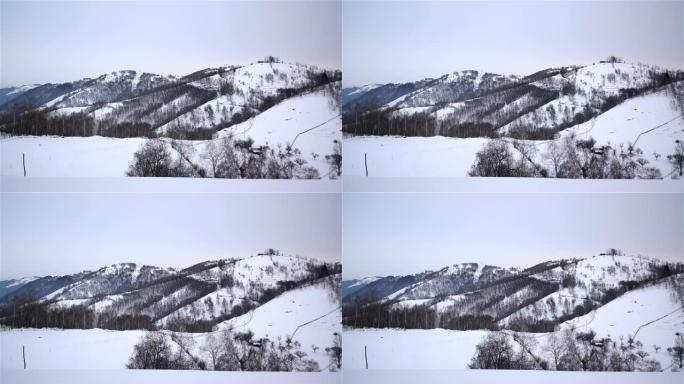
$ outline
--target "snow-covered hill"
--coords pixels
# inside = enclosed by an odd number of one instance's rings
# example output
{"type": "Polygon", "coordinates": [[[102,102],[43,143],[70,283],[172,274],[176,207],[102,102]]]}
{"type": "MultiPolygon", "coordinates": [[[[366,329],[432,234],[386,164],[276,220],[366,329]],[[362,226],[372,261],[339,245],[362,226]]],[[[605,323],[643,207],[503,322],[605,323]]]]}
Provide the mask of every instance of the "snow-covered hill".
{"type": "MultiPolygon", "coordinates": [[[[268,302],[279,295],[340,271],[340,265],[301,257],[279,255],[268,253],[247,258],[203,262],[184,269],[164,268],[126,263],[107,266],[93,272],[87,271],[74,275],[45,277],[26,282],[0,299],[3,324],[18,324],[26,319],[15,318],[16,313],[8,310],[18,305],[43,305],[46,309],[37,309],[38,313],[62,311],[79,313],[84,320],[77,323],[78,327],[95,327],[121,329],[136,329],[140,327],[155,327],[163,329],[198,331],[210,329],[218,323],[244,314],[268,302]],[[133,323],[125,323],[122,319],[130,316],[137,318],[133,323]]],[[[53,317],[42,320],[45,326],[60,326],[53,317]]],[[[33,322],[32,326],[42,326],[33,322]]]]}
{"type": "Polygon", "coordinates": [[[96,133],[105,129],[102,125],[126,123],[145,123],[162,134],[172,128],[190,131],[222,125],[228,126],[235,114],[255,115],[271,106],[273,102],[285,99],[339,79],[339,73],[328,71],[312,66],[274,62],[261,62],[250,65],[204,69],[185,76],[165,76],[126,70],[104,74],[96,78],[55,85],[51,84],[4,89],[6,95],[21,94],[0,104],[0,115],[9,115],[13,118],[26,111],[47,111],[53,116],[80,113],[100,123],[91,127],[96,133]]]}
{"type": "MultiPolygon", "coordinates": [[[[632,144],[643,152],[639,155],[664,176],[672,176],[672,166],[666,157],[674,153],[676,140],[684,141],[684,73],[646,65],[615,62],[600,62],[591,65],[543,70],[525,77],[484,74],[477,71],[465,71],[444,75],[438,79],[407,84],[402,87],[407,90],[392,100],[379,99],[373,95],[395,91],[395,84],[354,89],[354,99],[343,102],[343,131],[350,135],[345,140],[345,175],[365,175],[367,162],[369,176],[401,176],[405,177],[428,176],[467,176],[476,154],[491,137],[501,136],[508,140],[516,138],[536,148],[535,161],[548,166],[548,159],[543,156],[551,142],[573,134],[579,139],[595,138],[597,147],[608,145],[618,151],[632,144]]],[[[520,153],[514,150],[513,157],[521,158],[520,153]]]]}
{"type": "MultiPolygon", "coordinates": [[[[549,159],[543,157],[552,141],[560,144],[564,137],[572,135],[579,139],[595,138],[597,147],[610,146],[615,149],[627,146],[630,142],[643,151],[643,158],[647,160],[651,166],[658,168],[663,176],[670,175],[673,168],[666,157],[674,152],[676,140],[684,141],[684,117],[681,110],[673,96],[674,88],[684,85],[681,81],[675,85],[666,86],[654,92],[632,98],[586,122],[572,126],[561,132],[558,139],[552,140],[524,141],[533,145],[537,149],[535,161],[551,167],[549,159]]],[[[366,154],[369,176],[403,176],[420,177],[443,176],[465,176],[475,160],[475,155],[489,139],[483,138],[452,138],[439,136],[427,137],[361,136],[346,138],[343,149],[345,175],[365,176],[364,154],[366,154]]]]}
{"type": "Polygon", "coordinates": [[[251,65],[205,69],[185,76],[164,76],[127,70],[105,74],[95,79],[88,79],[62,84],[51,84],[2,90],[0,102],[0,131],[6,133],[0,141],[3,175],[24,175],[24,160],[27,176],[124,176],[134,155],[146,138],[159,136],[167,141],[167,147],[172,156],[179,157],[177,150],[168,143],[170,137],[177,139],[187,147],[195,147],[194,162],[205,167],[207,154],[203,151],[209,142],[231,134],[240,139],[251,138],[257,148],[283,148],[290,146],[299,151],[307,166],[313,166],[321,176],[329,174],[330,168],[325,156],[335,153],[333,148],[341,141],[340,94],[340,72],[321,69],[313,66],[275,62],[259,62],[251,65]]]}
{"type": "MultiPolygon", "coordinates": [[[[343,283],[346,287],[356,283],[361,286],[345,295],[342,300],[348,308],[346,325],[362,325],[371,320],[359,316],[357,305],[371,305],[380,313],[386,314],[403,310],[416,311],[421,326],[461,329],[473,327],[488,328],[493,327],[523,331],[531,330],[539,332],[571,319],[579,317],[610,302],[624,293],[659,280],[666,276],[684,272],[684,264],[666,263],[655,259],[633,256],[611,255],[594,256],[590,258],[552,261],[521,270],[479,265],[474,262],[450,266],[437,271],[427,271],[415,275],[374,278],[365,282],[343,283]],[[462,322],[465,316],[469,316],[467,325],[462,322]]],[[[409,316],[406,324],[401,324],[401,316],[389,316],[387,326],[416,327],[409,316]]]]}
{"type": "MultiPolygon", "coordinates": [[[[398,117],[420,113],[435,117],[437,122],[447,122],[451,124],[476,123],[486,123],[502,133],[507,133],[517,128],[536,130],[566,126],[588,110],[597,115],[613,106],[618,97],[628,98],[659,86],[666,85],[684,78],[684,73],[677,71],[669,71],[653,66],[615,62],[600,62],[586,66],[547,69],[525,77],[507,76],[470,70],[452,73],[433,80],[422,80],[412,84],[415,89],[381,104],[367,102],[361,110],[378,107],[392,110],[394,115],[398,117]]],[[[358,111],[360,100],[364,94],[377,93],[384,87],[393,89],[395,84],[360,87],[346,90],[345,95],[356,97],[353,107],[358,111]]],[[[344,101],[345,111],[351,112],[350,99],[344,101]]],[[[439,127],[435,127],[436,132],[440,132],[439,127]]]]}
{"type": "Polygon", "coordinates": [[[570,327],[582,331],[594,330],[599,338],[609,337],[614,340],[621,338],[625,340],[632,338],[635,342],[640,341],[644,346],[644,350],[659,361],[664,368],[671,365],[671,358],[666,347],[672,345],[677,333],[684,334],[684,275],[680,275],[639,289],[630,291],[610,302],[585,315],[565,322],[561,325],[561,329],[570,327]]]}
{"type": "Polygon", "coordinates": [[[338,291],[340,275],[336,275],[321,280],[307,286],[289,291],[250,312],[219,324],[218,329],[230,329],[235,332],[241,332],[252,331],[256,338],[267,338],[271,340],[291,338],[302,345],[302,351],[307,353],[308,357],[316,360],[321,368],[327,367],[330,363],[330,358],[324,348],[333,346],[335,338],[342,339],[341,311],[338,291]],[[276,318],[273,314],[279,314],[276,318]]]}
{"type": "MultiPolygon", "coordinates": [[[[631,290],[584,315],[565,321],[549,332],[527,333],[523,332],[479,330],[423,329],[377,328],[358,328],[346,327],[343,347],[345,351],[343,366],[353,369],[378,369],[467,369],[476,351],[476,346],[481,343],[490,332],[502,332],[508,336],[514,351],[525,354],[516,338],[527,340],[528,352],[550,364],[550,368],[554,369],[553,343],[562,350],[566,332],[571,332],[575,335],[595,333],[596,347],[600,351],[602,343],[614,343],[618,345],[630,345],[640,352],[633,357],[637,360],[653,359],[659,363],[659,370],[668,371],[678,369],[673,359],[672,348],[678,335],[684,334],[684,273],[654,281],[640,288],[631,290]]],[[[601,276],[614,265],[605,260],[586,260],[572,268],[580,268],[578,275],[585,278],[601,276]]],[[[613,285],[617,276],[606,276],[606,285],[613,285]]],[[[543,274],[554,274],[553,268],[543,274]]],[[[629,269],[621,271],[624,278],[629,269]]]]}
{"type": "MultiPolygon", "coordinates": [[[[299,350],[306,354],[306,358],[315,360],[322,371],[330,371],[331,359],[327,350],[341,340],[341,316],[339,296],[340,273],[317,279],[309,284],[289,290],[275,297],[264,304],[242,315],[222,322],[213,331],[201,333],[176,333],[160,331],[169,337],[171,349],[180,353],[180,345],[176,340],[177,336],[187,341],[184,347],[191,357],[207,362],[213,361],[207,347],[209,338],[220,338],[225,330],[235,334],[251,332],[255,340],[267,339],[274,342],[290,340],[300,344],[299,350]]],[[[0,332],[0,366],[4,369],[21,368],[23,363],[21,351],[23,346],[26,350],[26,360],[29,369],[124,369],[136,343],[146,334],[144,330],[115,331],[102,329],[72,330],[46,329],[14,329],[2,328],[0,332]]],[[[257,267],[267,265],[261,260],[252,264],[242,263],[242,271],[254,278],[257,267]]],[[[222,273],[214,268],[199,272],[205,279],[218,278],[222,273]]],[[[52,305],[67,304],[79,305],[74,300],[63,300],[52,305]]],[[[126,269],[126,265],[107,268],[126,269]]]]}
{"type": "MultiPolygon", "coordinates": [[[[192,161],[199,166],[211,169],[209,160],[206,156],[206,148],[211,140],[217,146],[223,136],[231,135],[239,139],[252,138],[257,146],[266,145],[274,147],[290,144],[301,151],[301,157],[318,170],[320,175],[329,174],[329,166],[324,156],[331,154],[336,143],[341,141],[341,123],[336,97],[336,88],[334,84],[330,86],[324,86],[305,94],[286,99],[253,118],[219,131],[216,139],[194,141],[184,140],[179,141],[193,148],[192,161]]],[[[2,161],[1,175],[23,176],[25,162],[27,175],[43,177],[88,176],[125,176],[134,154],[144,142],[143,138],[73,137],[25,136],[16,136],[0,139],[0,154],[2,161]]],[[[174,157],[178,158],[178,154],[167,139],[167,147],[174,157]]]]}
{"type": "Polygon", "coordinates": [[[0,282],[0,298],[9,294],[34,280],[38,279],[38,277],[24,277],[26,278],[15,279],[3,281],[0,282]]]}

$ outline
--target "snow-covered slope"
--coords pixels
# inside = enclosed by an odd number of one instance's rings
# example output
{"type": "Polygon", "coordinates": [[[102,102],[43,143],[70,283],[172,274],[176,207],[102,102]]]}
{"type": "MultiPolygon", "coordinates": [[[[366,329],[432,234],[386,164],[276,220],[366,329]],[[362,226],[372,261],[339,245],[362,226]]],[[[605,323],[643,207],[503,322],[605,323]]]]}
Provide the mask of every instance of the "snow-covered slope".
{"type": "Polygon", "coordinates": [[[162,268],[125,263],[107,266],[93,272],[87,271],[72,275],[42,277],[26,283],[0,298],[0,308],[17,298],[21,300],[28,295],[37,303],[45,304],[49,310],[74,309],[93,314],[92,326],[109,327],[114,326],[116,318],[123,316],[144,316],[147,324],[154,324],[163,329],[188,330],[194,332],[210,329],[218,323],[239,316],[268,302],[278,295],[340,271],[340,263],[325,263],[312,259],[296,256],[285,256],[274,254],[264,254],[246,258],[203,262],[184,269],[162,268]]]}
{"type": "Polygon", "coordinates": [[[359,87],[345,88],[342,92],[341,96],[342,100],[342,104],[345,104],[354,100],[372,90],[383,85],[380,84],[368,84],[359,87]]]}
{"type": "Polygon", "coordinates": [[[202,127],[208,128],[229,122],[235,113],[251,112],[257,111],[258,105],[254,100],[277,96],[280,90],[289,89],[302,89],[309,84],[308,73],[313,68],[306,66],[281,63],[258,63],[252,65],[224,71],[189,83],[189,85],[208,91],[216,92],[216,98],[206,102],[162,125],[156,130],[161,134],[171,128],[202,127]],[[234,92],[225,92],[226,89],[238,90],[234,92]]]}
{"type": "Polygon", "coordinates": [[[654,259],[634,256],[600,255],[589,258],[545,262],[523,270],[502,268],[468,263],[449,266],[437,271],[429,271],[407,276],[391,276],[374,280],[343,297],[345,304],[351,307],[368,303],[384,306],[386,311],[416,308],[434,315],[433,326],[452,327],[452,320],[467,316],[487,316],[480,326],[492,321],[492,325],[505,329],[541,331],[599,308],[625,292],[653,282],[671,274],[684,272],[684,264],[667,263],[654,259]]]}
{"type": "Polygon", "coordinates": [[[597,256],[560,266],[532,275],[536,279],[559,285],[558,290],[516,311],[512,314],[500,320],[499,324],[504,327],[509,326],[511,321],[523,318],[533,318],[537,320],[554,320],[575,316],[576,309],[587,304],[600,305],[607,292],[619,289],[626,282],[640,282],[653,279],[652,260],[644,258],[629,256],[597,256]],[[572,284],[563,284],[571,280],[572,284]]]}
{"type": "MultiPolygon", "coordinates": [[[[257,146],[267,145],[274,149],[291,144],[301,152],[301,157],[311,166],[316,168],[321,176],[328,175],[330,168],[325,156],[333,153],[334,144],[341,141],[341,120],[339,116],[338,83],[320,87],[308,93],[288,98],[250,119],[221,130],[213,140],[216,145],[223,136],[232,135],[238,139],[252,138],[257,146]]],[[[0,139],[1,175],[23,176],[25,162],[27,176],[52,177],[79,176],[125,176],[134,154],[145,141],[141,138],[131,138],[119,139],[99,137],[13,136],[0,139]]],[[[210,140],[180,141],[194,148],[192,162],[206,169],[212,169],[206,155],[206,147],[210,140]]],[[[49,112],[53,114],[69,111],[89,109],[89,107],[66,107],[49,112]]],[[[120,103],[109,103],[91,113],[100,113],[109,107],[108,113],[120,103]]],[[[179,153],[170,145],[166,146],[174,158],[179,153]]]]}
{"type": "Polygon", "coordinates": [[[3,281],[0,281],[0,298],[8,294],[37,279],[39,277],[26,277],[22,278],[3,281]]]}
{"type": "MultiPolygon", "coordinates": [[[[674,96],[673,86],[665,86],[655,92],[632,98],[586,122],[571,127],[563,131],[556,142],[560,143],[565,136],[573,135],[579,139],[595,138],[597,146],[609,145],[616,150],[631,143],[643,151],[643,157],[649,161],[649,165],[657,167],[665,177],[673,171],[666,157],[673,153],[676,140],[684,141],[684,118],[682,110],[674,96]]],[[[475,159],[475,155],[482,147],[487,139],[483,138],[472,138],[462,139],[437,136],[433,137],[360,136],[345,139],[343,150],[345,160],[343,164],[345,174],[356,176],[365,175],[364,154],[366,154],[369,176],[387,177],[398,176],[412,177],[451,176],[466,176],[475,159]]],[[[541,164],[552,166],[542,155],[546,152],[550,141],[530,141],[538,149],[536,160],[541,164]]],[[[677,86],[684,85],[681,81],[677,86]]]]}
{"type": "MultiPolygon", "coordinates": [[[[621,145],[625,146],[631,143],[643,151],[644,157],[664,175],[670,174],[672,166],[668,163],[667,156],[673,153],[676,140],[684,141],[684,111],[678,103],[672,86],[666,86],[655,92],[630,99],[587,122],[572,127],[562,132],[561,136],[572,135],[582,139],[594,138],[598,146],[609,145],[616,148],[621,145]]],[[[684,82],[678,82],[677,87],[684,87],[684,82]]],[[[684,103],[684,98],[679,102],[684,103]]]]}
{"type": "Polygon", "coordinates": [[[593,109],[597,114],[601,112],[599,108],[607,98],[620,96],[621,90],[634,89],[645,89],[650,86],[652,81],[651,73],[660,69],[640,64],[618,63],[598,63],[570,71],[562,75],[556,75],[536,81],[530,84],[543,89],[559,92],[558,98],[522,115],[500,128],[500,132],[507,132],[518,127],[532,126],[550,128],[573,121],[577,115],[584,112],[586,108],[593,109]],[[575,92],[563,94],[563,89],[569,87],[575,92]]]}
{"type": "MultiPolygon", "coordinates": [[[[140,137],[170,137],[193,140],[190,144],[201,149],[206,145],[206,140],[232,132],[242,138],[251,137],[257,145],[268,145],[273,148],[290,144],[300,151],[302,159],[318,170],[319,175],[325,175],[330,171],[325,156],[333,152],[334,141],[341,141],[340,102],[339,98],[341,73],[307,65],[276,62],[259,62],[250,65],[204,69],[182,77],[157,75],[129,70],[108,73],[93,79],[84,79],[68,83],[39,85],[33,88],[24,87],[18,96],[13,95],[14,88],[1,90],[0,95],[13,98],[0,104],[0,131],[4,133],[0,142],[2,149],[2,175],[23,175],[22,154],[27,158],[27,176],[123,176],[141,142],[140,137]],[[89,136],[85,138],[66,139],[61,136],[89,136]],[[121,141],[104,139],[100,137],[128,138],[121,141]],[[24,135],[21,140],[9,135],[24,135]]],[[[198,153],[197,162],[206,162],[206,153],[198,153]]],[[[177,155],[175,150],[169,146],[170,153],[177,155]]]]}
{"type": "Polygon", "coordinates": [[[373,277],[369,277],[358,279],[343,281],[341,285],[341,296],[343,297],[348,295],[381,278],[383,278],[379,276],[375,276],[373,277]]]}
{"type": "Polygon", "coordinates": [[[265,337],[271,340],[279,339],[284,340],[290,337],[302,345],[302,349],[308,356],[316,360],[321,368],[327,367],[330,363],[330,359],[324,348],[333,346],[335,338],[341,338],[341,314],[339,298],[339,275],[326,278],[313,284],[289,291],[283,294],[254,310],[241,316],[229,320],[220,324],[219,329],[230,329],[236,332],[252,331],[257,339],[265,337]]]}
{"type": "MultiPolygon", "coordinates": [[[[666,157],[674,152],[675,140],[684,140],[684,72],[665,70],[654,66],[614,62],[600,62],[591,65],[543,70],[526,77],[502,76],[471,71],[456,72],[431,81],[410,83],[412,88],[399,96],[378,106],[372,94],[393,91],[395,84],[380,86],[366,92],[368,100],[361,96],[344,105],[343,130],[351,135],[345,139],[345,161],[343,165],[345,174],[357,176],[366,175],[365,164],[368,163],[368,175],[378,177],[426,177],[466,176],[487,136],[500,135],[506,138],[546,138],[559,131],[556,142],[573,133],[579,138],[593,137],[599,145],[611,145],[615,150],[633,143],[643,152],[641,156],[665,176],[671,174],[672,168],[666,157]],[[406,137],[393,135],[428,136],[424,137],[406,137]]],[[[529,141],[537,149],[536,160],[542,165],[550,161],[542,158],[551,140],[529,141]]],[[[515,150],[514,156],[521,157],[515,150]]]]}
{"type": "Polygon", "coordinates": [[[94,272],[85,274],[85,276],[74,283],[64,287],[47,295],[42,298],[44,300],[54,300],[58,301],[67,300],[83,300],[106,294],[110,294],[130,290],[136,287],[143,286],[152,283],[157,280],[170,277],[174,275],[177,271],[171,268],[167,269],[131,263],[122,263],[104,267],[94,272]]]}
{"type": "Polygon", "coordinates": [[[660,362],[662,367],[668,367],[671,363],[671,357],[667,351],[667,347],[673,345],[677,333],[684,334],[684,275],[679,275],[655,284],[628,292],[603,306],[583,316],[567,321],[560,328],[572,327],[580,331],[594,330],[599,338],[609,337],[613,340],[632,338],[643,343],[645,351],[660,362]],[[673,283],[673,279],[679,282],[676,287],[673,283]]]}
{"type": "Polygon", "coordinates": [[[0,114],[21,111],[49,111],[48,116],[54,117],[79,113],[98,122],[93,124],[86,120],[90,130],[101,131],[121,123],[148,124],[159,133],[165,134],[171,128],[189,131],[230,125],[237,113],[255,115],[262,111],[267,103],[300,94],[316,86],[329,83],[339,74],[308,65],[273,62],[259,62],[250,65],[204,69],[182,77],[160,75],[126,70],[104,74],[94,79],[87,79],[63,84],[5,89],[7,97],[14,97],[5,105],[0,104],[0,114]],[[23,97],[13,96],[19,91],[23,97]]]}
{"type": "Polygon", "coordinates": [[[318,169],[320,174],[324,175],[328,173],[328,166],[325,157],[333,152],[334,141],[342,141],[341,132],[341,120],[339,116],[339,106],[336,101],[338,95],[335,87],[325,86],[313,92],[291,98],[280,103],[247,121],[225,129],[219,132],[219,136],[230,135],[240,139],[248,137],[254,139],[256,145],[267,145],[274,148],[279,145],[285,146],[289,143],[301,151],[303,159],[318,169]]]}
{"type": "Polygon", "coordinates": [[[24,85],[16,87],[12,87],[4,88],[0,89],[0,105],[4,104],[18,97],[22,94],[38,86],[39,85],[32,84],[28,85],[24,85]]]}
{"type": "MultiPolygon", "coordinates": [[[[207,333],[178,334],[193,340],[190,348],[191,354],[210,362],[211,357],[206,349],[202,348],[210,335],[216,336],[228,328],[234,333],[252,331],[256,339],[268,338],[273,341],[291,339],[301,344],[301,350],[317,362],[324,372],[330,364],[330,358],[325,349],[332,346],[335,338],[341,337],[341,317],[339,298],[339,273],[316,281],[308,285],[285,292],[245,315],[222,322],[215,331],[207,333]]],[[[3,369],[18,369],[23,367],[22,346],[26,347],[26,360],[28,369],[124,369],[135,344],[144,336],[146,331],[112,331],[99,329],[79,330],[35,329],[4,329],[0,329],[0,365],[3,369]]],[[[177,344],[170,342],[171,348],[178,350],[177,344]]]]}
{"type": "MultiPolygon", "coordinates": [[[[286,99],[253,118],[220,131],[217,139],[212,140],[216,145],[224,135],[232,135],[237,139],[252,138],[257,146],[267,145],[273,148],[290,144],[301,151],[301,157],[310,165],[316,168],[322,176],[329,173],[329,165],[324,156],[332,154],[335,143],[341,141],[341,121],[339,117],[339,106],[337,102],[337,88],[333,86],[324,86],[312,92],[286,99]]],[[[51,177],[79,176],[125,176],[134,154],[145,141],[141,138],[118,139],[101,137],[82,137],[17,136],[3,138],[0,142],[1,174],[8,176],[23,176],[25,159],[27,176],[51,177]]],[[[180,141],[195,148],[192,160],[196,165],[211,169],[209,161],[205,155],[209,139],[205,141],[180,141]]],[[[177,152],[168,144],[169,152],[177,158],[177,152]]]]}
{"type": "Polygon", "coordinates": [[[424,107],[445,104],[454,103],[465,100],[488,93],[497,88],[511,84],[515,81],[515,77],[508,77],[490,73],[482,73],[475,70],[464,71],[447,74],[433,81],[428,82],[424,87],[393,100],[385,105],[389,107],[398,108],[424,107]]]}
{"type": "MultiPolygon", "coordinates": [[[[573,329],[575,333],[594,331],[598,341],[608,338],[619,345],[621,340],[625,343],[632,338],[640,350],[647,353],[646,358],[657,360],[664,371],[670,371],[673,365],[672,355],[667,349],[675,345],[675,339],[684,332],[684,276],[680,274],[656,281],[652,284],[629,291],[604,305],[584,315],[562,323],[555,331],[543,333],[518,333],[532,341],[532,353],[551,363],[554,359],[547,347],[552,336],[560,338],[566,330],[573,329]]],[[[367,360],[368,369],[465,369],[476,351],[476,347],[490,331],[483,330],[465,331],[439,329],[422,330],[387,328],[383,329],[363,328],[345,328],[343,347],[345,352],[343,359],[344,366],[351,369],[365,369],[367,360]]],[[[609,263],[604,260],[596,262],[592,272],[602,276],[601,265],[607,268],[609,263]]],[[[512,340],[512,347],[519,351],[520,346],[512,340]]],[[[514,332],[504,331],[510,336],[514,332]]]]}
{"type": "Polygon", "coordinates": [[[229,316],[236,311],[242,312],[244,309],[261,305],[266,292],[279,289],[284,282],[300,282],[306,280],[310,274],[309,268],[312,264],[310,259],[300,257],[286,256],[262,255],[228,262],[187,275],[190,279],[216,286],[215,290],[171,312],[157,321],[157,325],[163,327],[170,321],[185,319],[189,321],[219,321],[229,316]]]}
{"type": "MultiPolygon", "coordinates": [[[[75,90],[67,93],[47,102],[42,107],[47,108],[82,107],[88,107],[103,103],[108,103],[130,98],[159,87],[171,85],[175,81],[175,77],[171,76],[163,76],[147,73],[141,73],[131,70],[124,70],[101,75],[101,76],[95,79],[88,81],[82,86],[75,90]]],[[[74,110],[73,112],[81,110],[74,110]]]]}
{"type": "MultiPolygon", "coordinates": [[[[601,62],[581,67],[556,68],[540,71],[527,77],[507,76],[470,70],[451,73],[434,80],[416,83],[416,89],[385,103],[379,107],[396,109],[401,116],[421,112],[437,117],[438,121],[452,120],[457,113],[456,121],[489,122],[502,132],[508,132],[514,127],[550,128],[573,121],[577,115],[584,112],[586,107],[600,113],[603,105],[609,98],[620,96],[622,92],[629,90],[639,93],[654,85],[654,78],[667,72],[660,68],[641,64],[601,62]],[[480,110],[473,115],[473,110],[480,110]]],[[[383,86],[375,86],[368,89],[362,88],[347,91],[348,96],[380,90],[383,86]]]]}

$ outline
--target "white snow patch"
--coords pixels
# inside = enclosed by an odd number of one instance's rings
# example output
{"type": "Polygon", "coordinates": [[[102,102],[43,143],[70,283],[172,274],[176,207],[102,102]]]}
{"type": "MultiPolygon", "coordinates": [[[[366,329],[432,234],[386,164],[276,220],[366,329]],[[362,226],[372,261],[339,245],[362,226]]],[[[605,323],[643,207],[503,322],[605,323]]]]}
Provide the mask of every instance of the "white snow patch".
{"type": "Polygon", "coordinates": [[[23,368],[22,351],[22,345],[26,347],[26,363],[28,369],[124,369],[133,348],[146,331],[113,331],[97,329],[83,330],[27,329],[16,329],[10,330],[2,329],[0,333],[0,366],[3,370],[23,368]]]}
{"type": "Polygon", "coordinates": [[[355,329],[345,328],[343,343],[343,368],[348,369],[361,369],[365,367],[364,349],[367,349],[369,369],[466,369],[475,350],[475,346],[485,337],[488,331],[455,331],[442,329],[420,330],[378,329],[355,329]]]}
{"type": "Polygon", "coordinates": [[[25,155],[27,176],[36,177],[105,176],[124,176],[130,164],[133,160],[133,155],[145,140],[141,138],[130,138],[124,139],[106,138],[97,136],[93,137],[16,136],[0,139],[1,175],[6,176],[23,176],[22,154],[25,155]]]}
{"type": "Polygon", "coordinates": [[[368,167],[368,176],[377,177],[421,177],[466,176],[477,153],[488,139],[482,138],[456,139],[439,136],[429,137],[366,136],[346,138],[343,144],[343,174],[349,176],[365,176],[364,155],[367,159],[368,167]]]}

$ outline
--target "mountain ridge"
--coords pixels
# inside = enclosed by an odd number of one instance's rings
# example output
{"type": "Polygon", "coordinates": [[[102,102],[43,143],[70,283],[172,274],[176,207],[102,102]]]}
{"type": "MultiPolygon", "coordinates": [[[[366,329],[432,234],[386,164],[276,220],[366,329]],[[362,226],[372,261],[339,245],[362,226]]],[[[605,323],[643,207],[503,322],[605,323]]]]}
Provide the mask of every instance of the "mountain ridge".
{"type": "Polygon", "coordinates": [[[343,132],[353,135],[443,136],[452,137],[506,137],[534,139],[548,139],[564,129],[588,120],[603,113],[623,101],[667,85],[671,85],[684,95],[684,70],[667,70],[656,66],[626,63],[615,59],[583,66],[571,66],[544,69],[522,77],[467,70],[445,74],[435,79],[404,83],[399,86],[391,83],[367,88],[359,87],[343,90],[343,132]]]}
{"type": "Polygon", "coordinates": [[[22,325],[26,314],[17,316],[17,307],[33,314],[27,318],[32,321],[54,321],[58,313],[79,314],[84,320],[61,328],[85,328],[90,326],[113,329],[164,329],[193,332],[201,332],[209,330],[221,323],[259,307],[282,293],[340,273],[342,266],[338,263],[323,262],[310,258],[265,253],[245,258],[212,260],[198,263],[185,268],[163,268],[132,263],[120,263],[102,267],[94,271],[85,271],[71,275],[42,277],[25,283],[0,299],[0,320],[6,324],[22,325]]]}
{"type": "Polygon", "coordinates": [[[567,259],[544,262],[525,269],[507,268],[486,265],[481,267],[476,263],[465,263],[448,266],[438,270],[402,276],[391,276],[374,279],[353,290],[342,294],[345,324],[367,326],[369,318],[359,315],[359,310],[367,311],[375,317],[384,319],[394,326],[402,327],[401,323],[394,318],[399,315],[418,316],[419,323],[406,322],[403,327],[410,328],[426,328],[439,327],[461,329],[499,328],[526,331],[546,331],[563,322],[580,316],[609,302],[627,292],[662,279],[684,273],[684,263],[664,262],[657,259],[617,254],[611,254],[579,259],[567,259]]]}
{"type": "Polygon", "coordinates": [[[327,70],[311,65],[283,63],[274,59],[241,66],[231,66],[202,69],[183,76],[161,75],[131,70],[121,70],[103,74],[97,77],[56,84],[48,83],[18,91],[18,87],[4,89],[0,93],[0,129],[13,134],[60,134],[70,136],[85,136],[94,135],[120,137],[163,136],[186,138],[208,138],[210,134],[253,117],[281,101],[331,83],[340,82],[341,74],[340,70],[327,70]],[[64,119],[71,125],[82,125],[82,131],[64,131],[64,119]],[[26,132],[25,124],[46,125],[40,129],[26,132]],[[9,92],[18,92],[8,97],[9,92]],[[128,131],[121,129],[128,126],[128,131]]]}

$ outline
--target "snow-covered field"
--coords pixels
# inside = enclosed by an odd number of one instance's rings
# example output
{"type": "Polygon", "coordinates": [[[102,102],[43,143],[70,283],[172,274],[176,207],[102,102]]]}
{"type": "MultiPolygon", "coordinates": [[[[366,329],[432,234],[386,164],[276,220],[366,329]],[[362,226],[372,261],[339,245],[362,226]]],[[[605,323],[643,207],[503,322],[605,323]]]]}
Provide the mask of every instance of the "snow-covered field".
{"type": "Polygon", "coordinates": [[[470,383],[485,384],[493,383],[558,384],[652,384],[681,384],[683,377],[681,372],[644,373],[636,372],[602,372],[538,371],[495,370],[365,370],[351,369],[344,372],[343,383],[370,384],[382,383],[405,384],[425,383],[436,384],[470,383]]]}
{"type": "Polygon", "coordinates": [[[145,140],[138,138],[119,139],[100,137],[46,137],[18,136],[0,139],[0,154],[1,166],[0,171],[3,176],[23,176],[22,154],[25,154],[27,176],[34,177],[88,177],[92,176],[107,177],[123,177],[133,159],[133,155],[145,140]]]}
{"type": "Polygon", "coordinates": [[[3,370],[23,368],[22,351],[22,345],[26,350],[26,363],[28,369],[124,369],[129,357],[133,351],[133,347],[146,331],[114,331],[98,329],[84,330],[34,329],[0,330],[0,366],[3,370]]]}
{"type": "Polygon", "coordinates": [[[435,177],[466,176],[476,154],[488,139],[482,138],[457,139],[438,136],[428,137],[365,136],[345,138],[343,142],[343,176],[365,176],[364,154],[366,159],[369,177],[435,177]]]}
{"type": "Polygon", "coordinates": [[[345,328],[343,342],[343,368],[348,369],[356,369],[365,368],[364,347],[367,351],[369,369],[466,369],[471,357],[475,351],[475,347],[487,333],[487,331],[455,331],[442,329],[422,330],[376,329],[355,329],[345,328]]]}
{"type": "MultiPolygon", "coordinates": [[[[385,177],[425,177],[466,176],[476,154],[488,139],[480,138],[414,137],[364,136],[345,138],[343,148],[343,166],[344,174],[350,176],[365,176],[364,154],[367,154],[368,176],[385,177]]],[[[665,156],[674,152],[675,140],[684,140],[684,119],[668,89],[630,99],[589,121],[567,129],[560,137],[574,133],[578,138],[585,139],[592,136],[596,140],[598,146],[610,144],[614,148],[618,148],[620,144],[635,143],[643,152],[650,165],[659,168],[664,176],[672,172],[665,156]],[[642,134],[653,128],[657,129],[642,134]]],[[[537,160],[542,162],[541,155],[545,151],[549,141],[534,141],[534,145],[538,148],[537,160]]]]}
{"type": "Polygon", "coordinates": [[[32,370],[3,369],[0,373],[0,382],[7,384],[30,384],[37,383],[66,384],[95,382],[99,384],[140,383],[158,383],[162,384],[175,383],[188,383],[192,384],[236,382],[246,384],[261,384],[268,383],[291,384],[339,384],[341,380],[341,372],[302,373],[298,372],[243,372],[209,371],[142,370],[32,370]]]}

